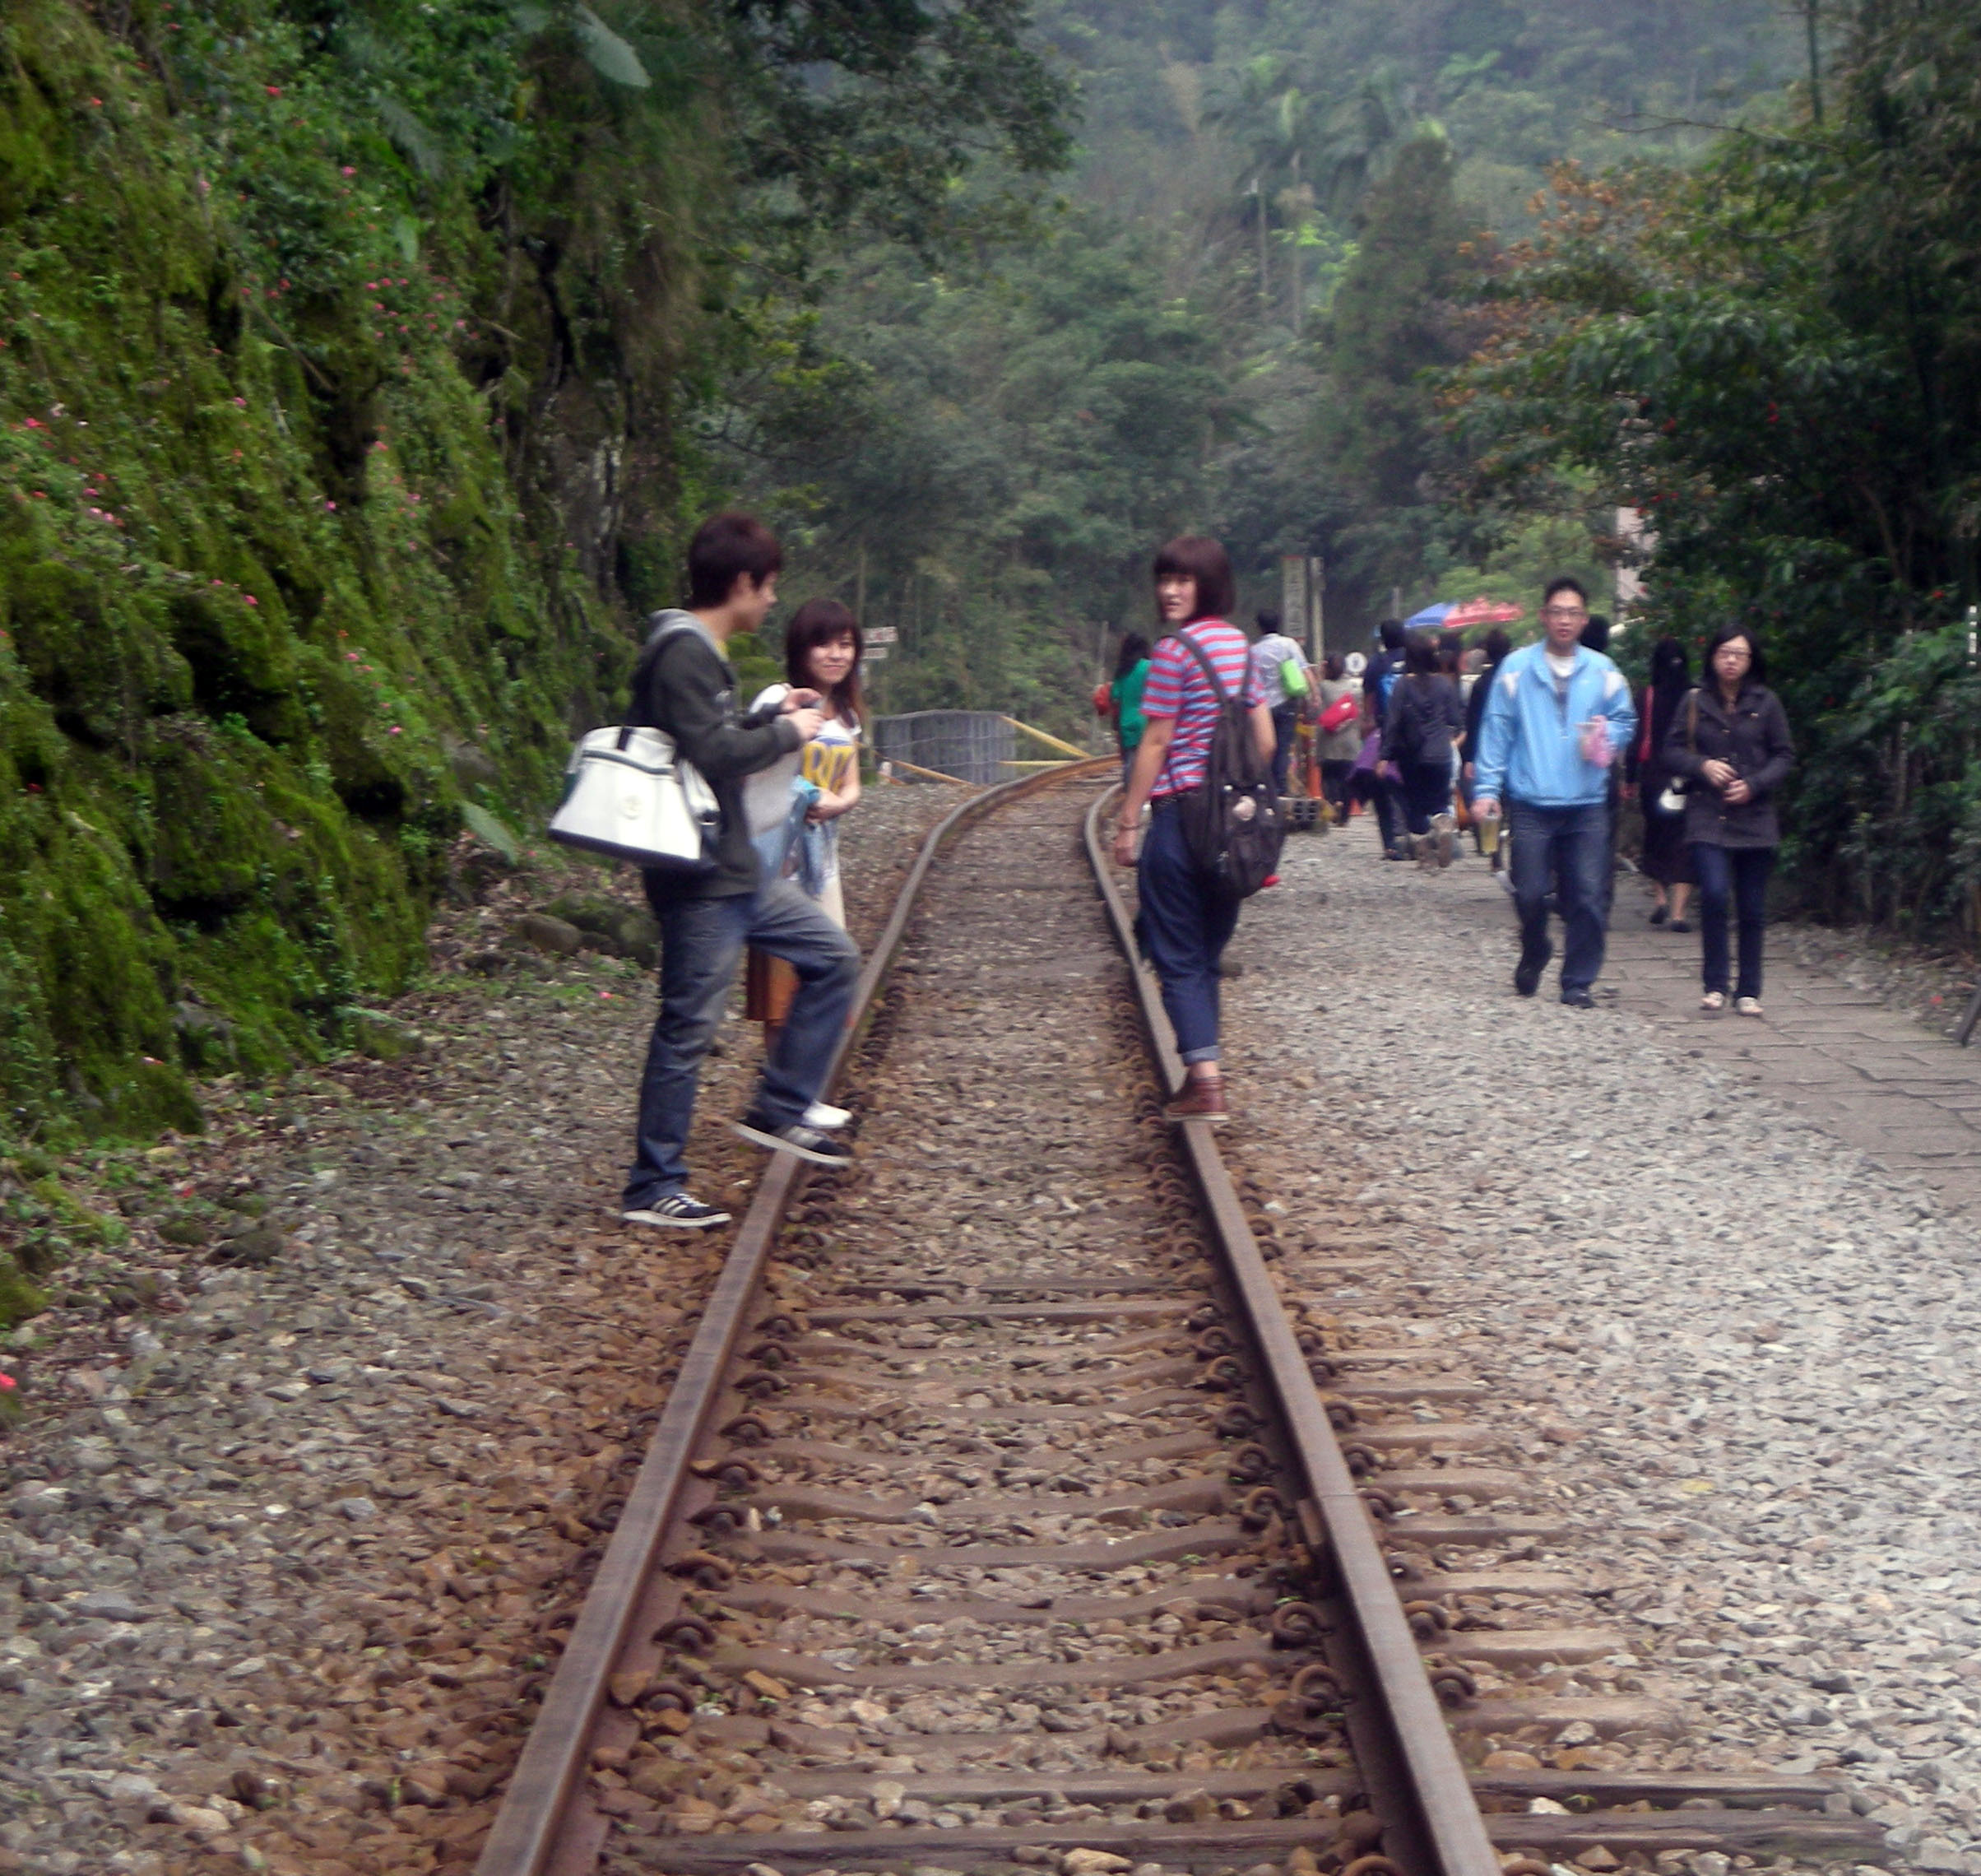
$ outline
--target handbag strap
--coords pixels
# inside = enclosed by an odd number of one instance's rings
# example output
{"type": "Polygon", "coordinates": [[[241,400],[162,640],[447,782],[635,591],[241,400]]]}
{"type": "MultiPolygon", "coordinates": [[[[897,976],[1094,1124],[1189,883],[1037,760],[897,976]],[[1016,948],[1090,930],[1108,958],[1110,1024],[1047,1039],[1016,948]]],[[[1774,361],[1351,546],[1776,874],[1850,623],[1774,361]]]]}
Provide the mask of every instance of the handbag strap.
{"type": "Polygon", "coordinates": [[[656,627],[643,647],[631,680],[632,706],[627,723],[622,727],[619,747],[624,748],[633,727],[659,727],[656,725],[641,724],[636,721],[652,671],[662,649],[679,638],[698,629],[691,620],[680,615],[656,627]]]}

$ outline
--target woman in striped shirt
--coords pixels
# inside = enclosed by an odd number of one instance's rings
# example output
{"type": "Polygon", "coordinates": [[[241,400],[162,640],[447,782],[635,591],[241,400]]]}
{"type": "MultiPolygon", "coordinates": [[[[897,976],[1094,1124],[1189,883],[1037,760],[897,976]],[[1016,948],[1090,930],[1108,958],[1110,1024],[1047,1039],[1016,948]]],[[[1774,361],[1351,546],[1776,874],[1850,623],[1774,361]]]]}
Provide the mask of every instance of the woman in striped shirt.
{"type": "Polygon", "coordinates": [[[1138,941],[1155,970],[1187,1075],[1185,1089],[1165,1111],[1168,1119],[1222,1121],[1226,1116],[1218,1040],[1218,969],[1222,951],[1236,926],[1239,905],[1202,877],[1191,858],[1178,806],[1190,790],[1204,785],[1220,704],[1202,666],[1179,638],[1186,638],[1209,661],[1223,696],[1242,696],[1261,758],[1269,762],[1276,742],[1271,711],[1263,696],[1244,634],[1222,618],[1234,601],[1234,583],[1228,558],[1218,541],[1186,536],[1169,542],[1156,557],[1154,570],[1158,615],[1166,634],[1154,649],[1141,704],[1146,726],[1121,801],[1113,856],[1122,866],[1136,864],[1134,838],[1144,802],[1152,812],[1139,864],[1138,941]]]}

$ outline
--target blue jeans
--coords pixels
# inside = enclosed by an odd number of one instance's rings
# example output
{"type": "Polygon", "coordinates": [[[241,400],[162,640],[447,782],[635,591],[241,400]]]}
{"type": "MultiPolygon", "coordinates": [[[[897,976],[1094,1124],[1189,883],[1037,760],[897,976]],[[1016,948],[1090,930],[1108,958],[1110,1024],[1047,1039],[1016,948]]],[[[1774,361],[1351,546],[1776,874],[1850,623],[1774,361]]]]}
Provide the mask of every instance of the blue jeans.
{"type": "Polygon", "coordinates": [[[1283,797],[1287,793],[1290,763],[1296,747],[1297,736],[1298,708],[1297,705],[1277,707],[1271,712],[1276,741],[1271,769],[1274,793],[1283,797]]]}
{"type": "Polygon", "coordinates": [[[693,1117],[700,1066],[719,1024],[745,944],[789,961],[800,977],[798,991],[772,1055],[767,1062],[752,1109],[779,1128],[800,1121],[821,1089],[847,1020],[860,969],[860,954],[850,937],[791,880],[777,880],[750,895],[696,899],[671,898],[653,889],[650,875],[648,899],[661,928],[661,1008],[652,1036],[640,1088],[635,1159],[629,1173],[622,1203],[626,1210],[643,1209],[686,1188],[685,1150],[693,1117]]]}
{"type": "Polygon", "coordinates": [[[1173,1028],[1180,1055],[1185,1064],[1218,1060],[1219,961],[1237,923],[1241,902],[1206,888],[1191,858],[1175,796],[1156,801],[1139,863],[1138,940],[1158,978],[1163,1005],[1173,1028]]]}
{"type": "Polygon", "coordinates": [[[1561,977],[1561,992],[1589,990],[1601,968],[1604,956],[1608,905],[1606,875],[1610,865],[1608,810],[1606,802],[1548,808],[1515,801],[1506,804],[1512,845],[1510,881],[1520,922],[1523,964],[1537,967],[1548,956],[1547,899],[1552,888],[1565,927],[1565,950],[1561,977]]]}
{"type": "Polygon", "coordinates": [[[1728,848],[1713,845],[1693,844],[1689,850],[1698,887],[1704,990],[1728,994],[1729,970],[1728,922],[1730,902],[1738,926],[1738,974],[1732,994],[1758,1000],[1761,994],[1766,889],[1775,854],[1775,848],[1728,848]]]}

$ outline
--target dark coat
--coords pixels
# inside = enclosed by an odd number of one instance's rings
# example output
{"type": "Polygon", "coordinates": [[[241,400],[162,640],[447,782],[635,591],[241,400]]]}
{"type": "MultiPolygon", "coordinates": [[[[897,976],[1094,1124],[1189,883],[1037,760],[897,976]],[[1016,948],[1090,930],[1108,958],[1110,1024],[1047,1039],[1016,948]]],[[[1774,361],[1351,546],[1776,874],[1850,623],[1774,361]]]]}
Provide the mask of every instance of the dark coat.
{"type": "Polygon", "coordinates": [[[1454,738],[1464,729],[1464,708],[1456,685],[1446,676],[1427,674],[1399,677],[1392,691],[1383,733],[1382,759],[1400,764],[1436,765],[1450,762],[1454,738]]]}
{"type": "Polygon", "coordinates": [[[1461,761],[1468,764],[1476,761],[1480,725],[1490,694],[1492,678],[1500,666],[1496,663],[1482,667],[1465,699],[1464,731],[1459,747],[1461,761]]]}
{"type": "Polygon", "coordinates": [[[1772,690],[1752,683],[1745,685],[1730,711],[1715,687],[1696,689],[1674,710],[1663,752],[1670,771],[1687,780],[1686,838],[1690,843],[1732,848],[1771,848],[1779,844],[1780,835],[1774,796],[1793,764],[1793,746],[1784,708],[1772,690]],[[1703,764],[1709,759],[1728,762],[1753,792],[1747,801],[1730,806],[1703,778],[1703,764]],[[1696,699],[1696,728],[1691,727],[1696,699]]]}
{"type": "MultiPolygon", "coordinates": [[[[698,625],[650,644],[634,674],[633,708],[626,721],[666,731],[710,785],[721,810],[716,870],[698,876],[650,871],[645,877],[649,902],[742,896],[757,891],[762,865],[751,839],[742,796],[742,780],[800,745],[797,726],[781,714],[740,716],[735,707],[735,673],[705,630],[698,625]]],[[[655,636],[681,615],[665,611],[655,615],[655,636]]]]}

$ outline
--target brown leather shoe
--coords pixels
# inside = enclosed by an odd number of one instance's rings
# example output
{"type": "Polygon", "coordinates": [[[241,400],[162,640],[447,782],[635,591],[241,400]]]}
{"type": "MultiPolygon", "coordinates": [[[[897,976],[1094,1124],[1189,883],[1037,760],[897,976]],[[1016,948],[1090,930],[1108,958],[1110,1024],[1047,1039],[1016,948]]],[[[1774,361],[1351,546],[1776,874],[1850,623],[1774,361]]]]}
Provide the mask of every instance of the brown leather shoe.
{"type": "Polygon", "coordinates": [[[1222,1080],[1193,1080],[1186,1084],[1183,1093],[1164,1107],[1164,1117],[1167,1121],[1207,1121],[1214,1126],[1224,1124],[1228,1118],[1222,1080]]]}

